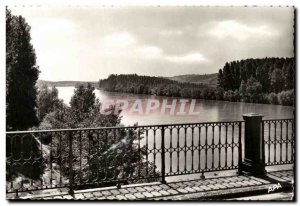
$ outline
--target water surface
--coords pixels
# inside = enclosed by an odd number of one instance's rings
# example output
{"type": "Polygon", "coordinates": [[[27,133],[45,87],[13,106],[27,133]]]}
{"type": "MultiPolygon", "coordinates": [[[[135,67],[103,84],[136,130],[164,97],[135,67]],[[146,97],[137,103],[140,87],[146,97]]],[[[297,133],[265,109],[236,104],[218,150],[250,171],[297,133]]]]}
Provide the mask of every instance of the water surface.
{"type": "MultiPolygon", "coordinates": [[[[195,110],[200,113],[197,115],[171,115],[168,111],[163,115],[159,111],[141,115],[137,114],[129,114],[129,110],[122,111],[122,123],[125,125],[132,125],[137,122],[139,125],[158,124],[192,123],[199,122],[231,121],[242,120],[242,114],[249,113],[258,113],[264,115],[264,119],[274,119],[293,118],[293,107],[289,106],[262,104],[258,104],[237,102],[233,102],[209,100],[203,100],[197,99],[195,110]]],[[[96,96],[101,102],[103,101],[121,99],[125,99],[129,100],[129,107],[133,104],[136,99],[141,99],[142,103],[146,101],[150,98],[157,99],[161,102],[166,99],[171,103],[175,98],[179,101],[180,98],[166,97],[160,97],[148,95],[143,95],[109,92],[96,89],[95,92],[96,96]]],[[[74,87],[57,87],[59,94],[59,98],[64,100],[65,104],[69,104],[71,97],[74,93],[74,87]]],[[[186,104],[186,108],[188,109],[190,105],[186,104]]]]}

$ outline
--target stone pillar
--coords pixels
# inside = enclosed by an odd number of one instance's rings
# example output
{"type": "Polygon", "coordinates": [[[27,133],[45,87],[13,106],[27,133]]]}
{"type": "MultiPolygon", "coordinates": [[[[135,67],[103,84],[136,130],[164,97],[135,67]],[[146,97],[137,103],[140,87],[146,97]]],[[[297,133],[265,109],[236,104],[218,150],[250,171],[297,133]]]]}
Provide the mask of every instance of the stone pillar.
{"type": "Polygon", "coordinates": [[[257,176],[263,176],[265,173],[265,162],[264,141],[262,132],[262,120],[263,116],[261,114],[249,113],[250,114],[245,114],[244,113],[243,118],[245,121],[245,133],[244,138],[245,136],[244,147],[244,152],[245,156],[244,160],[240,166],[241,167],[240,169],[242,173],[245,173],[257,176]]]}

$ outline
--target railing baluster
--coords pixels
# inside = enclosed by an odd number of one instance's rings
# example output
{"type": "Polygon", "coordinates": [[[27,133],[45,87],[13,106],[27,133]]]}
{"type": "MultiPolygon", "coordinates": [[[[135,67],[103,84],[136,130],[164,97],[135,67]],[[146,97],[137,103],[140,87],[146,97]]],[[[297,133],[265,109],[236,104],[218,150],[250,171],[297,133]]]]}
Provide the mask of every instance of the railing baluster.
{"type": "Polygon", "coordinates": [[[221,168],[221,150],[222,152],[221,147],[221,143],[222,145],[221,140],[221,133],[222,125],[219,125],[219,148],[218,146],[219,150],[218,148],[219,153],[219,157],[218,168],[221,168]]]}
{"type": "MultiPolygon", "coordinates": [[[[42,133],[38,133],[40,134],[38,135],[40,138],[40,148],[41,152],[40,163],[42,166],[44,162],[43,153],[43,148],[42,144],[43,146],[42,141],[42,133]]],[[[41,186],[42,189],[43,187],[43,180],[42,176],[40,180],[41,186]]]]}
{"type": "MultiPolygon", "coordinates": [[[[21,166],[22,170],[24,168],[24,164],[21,164],[24,160],[24,156],[23,153],[24,155],[23,151],[24,149],[23,140],[24,136],[22,136],[21,139],[21,145],[20,143],[21,147],[20,157],[21,163],[20,161],[21,166]]],[[[21,178],[21,189],[24,189],[23,185],[24,177],[23,175],[21,178]]]]}
{"type": "Polygon", "coordinates": [[[239,122],[239,132],[238,136],[239,134],[238,139],[238,174],[241,175],[242,173],[241,169],[242,159],[243,154],[242,153],[243,149],[242,148],[242,122],[239,122]]]}
{"type": "Polygon", "coordinates": [[[200,125],[198,126],[199,132],[199,144],[198,142],[199,148],[198,152],[199,160],[199,164],[198,162],[199,166],[199,172],[201,172],[201,126],[200,125]]]}
{"type": "MultiPolygon", "coordinates": [[[[121,134],[122,134],[122,131],[118,130],[118,133],[117,132],[117,131],[116,129],[116,134],[119,134],[118,135],[117,138],[117,142],[118,144],[121,143],[122,139],[123,138],[121,134]]],[[[117,156],[120,155],[120,159],[122,167],[124,167],[124,162],[125,162],[124,158],[125,159],[123,154],[117,154],[117,156]]],[[[130,153],[134,153],[133,152],[132,146],[133,142],[134,141],[130,140],[129,151],[130,153]]],[[[125,171],[126,170],[122,169],[122,176],[121,180],[125,179],[125,171]]],[[[127,133],[128,137],[131,132],[130,129],[126,130],[128,129],[124,128],[125,134],[127,131],[128,135],[127,133]]],[[[130,176],[133,176],[134,172],[135,171],[130,170],[130,176]]],[[[114,177],[117,181],[118,183],[119,181],[117,180],[118,178],[117,174],[115,172],[116,176],[114,177]]],[[[121,187],[119,182],[116,187],[121,187]]],[[[117,159],[115,160],[116,164],[118,164],[117,159]]]]}
{"type": "Polygon", "coordinates": [[[178,126],[177,131],[177,171],[179,174],[180,170],[179,163],[179,159],[180,155],[179,157],[180,150],[179,152],[180,147],[179,140],[179,135],[180,129],[178,126]]]}
{"type": "Polygon", "coordinates": [[[271,156],[270,158],[271,154],[271,141],[270,143],[271,139],[271,124],[272,123],[268,122],[269,135],[268,138],[269,143],[268,144],[268,163],[271,163],[271,156]]]}
{"type": "Polygon", "coordinates": [[[232,158],[231,161],[232,159],[231,165],[233,168],[234,164],[234,124],[232,124],[232,142],[231,140],[232,148],[231,146],[232,154],[232,158]]]}
{"type": "MultiPolygon", "coordinates": [[[[108,140],[109,132],[110,132],[109,130],[105,130],[105,134],[104,147],[103,145],[104,149],[104,152],[108,153],[109,146],[108,142],[109,144],[108,140]]],[[[107,178],[109,174],[108,175],[109,171],[107,170],[108,164],[109,166],[108,160],[109,162],[108,157],[106,154],[103,159],[104,159],[104,178],[107,178]]],[[[106,181],[107,180],[103,180],[102,182],[106,181]]]]}
{"type": "MultiPolygon", "coordinates": [[[[62,136],[61,132],[59,132],[60,136],[59,134],[59,167],[62,172],[62,149],[61,134],[62,136]]],[[[60,176],[59,183],[60,187],[62,187],[62,175],[60,172],[60,176]]]]}
{"type": "Polygon", "coordinates": [[[184,172],[187,172],[187,129],[185,126],[184,131],[184,172]]]}
{"type": "Polygon", "coordinates": [[[161,166],[162,178],[161,183],[166,184],[165,177],[165,128],[163,125],[161,128],[161,166]]]}
{"type": "Polygon", "coordinates": [[[73,165],[73,136],[71,131],[69,132],[68,133],[69,155],[69,194],[72,195],[74,194],[74,190],[73,186],[74,182],[73,165]]]}
{"type": "MultiPolygon", "coordinates": [[[[202,144],[200,148],[201,148],[200,150],[199,161],[199,167],[201,164],[201,150],[204,150],[202,149],[207,150],[205,149],[206,145],[206,142],[205,145],[202,146],[202,144]]],[[[200,178],[203,179],[205,179],[204,172],[204,171],[206,168],[206,161],[205,162],[204,169],[201,170],[201,174],[200,178]]],[[[200,138],[201,141],[201,131],[202,127],[198,127],[200,128],[199,134],[200,138]]],[[[205,158],[206,159],[206,155],[205,158]]]]}
{"type": "Polygon", "coordinates": [[[277,127],[276,129],[277,124],[278,123],[274,122],[274,163],[276,163],[277,159],[277,154],[276,156],[277,149],[277,145],[276,141],[277,137],[277,130],[276,132],[277,127]]]}
{"type": "Polygon", "coordinates": [[[51,137],[50,150],[50,163],[49,161],[50,167],[50,186],[52,189],[52,183],[53,179],[52,178],[52,172],[53,174],[52,170],[53,158],[53,152],[52,154],[53,146],[53,133],[51,133],[51,137]]]}
{"type": "Polygon", "coordinates": [[[172,151],[173,147],[172,138],[173,128],[171,127],[169,128],[170,134],[170,173],[174,172],[173,171],[172,164],[173,160],[172,162],[173,158],[173,149],[172,151]]]}
{"type": "Polygon", "coordinates": [[[289,121],[286,121],[286,145],[285,143],[286,147],[286,157],[285,161],[288,161],[288,138],[289,140],[288,135],[288,129],[289,121]]]}
{"type": "Polygon", "coordinates": [[[148,149],[148,131],[149,131],[147,128],[146,133],[146,164],[147,162],[146,169],[146,177],[149,178],[149,166],[148,161],[149,163],[148,151],[149,147],[148,149]]]}
{"type": "Polygon", "coordinates": [[[90,163],[91,163],[90,159],[91,153],[91,146],[92,136],[90,136],[90,132],[88,130],[87,132],[87,137],[88,145],[88,149],[87,164],[88,169],[87,176],[87,181],[90,182],[91,180],[91,167],[90,163]]]}
{"type": "Polygon", "coordinates": [[[294,160],[295,150],[294,146],[295,148],[294,144],[295,138],[294,134],[295,135],[294,125],[294,121],[292,121],[292,129],[291,144],[291,162],[295,161],[294,160]]]}
{"type": "Polygon", "coordinates": [[[208,149],[207,145],[208,139],[207,141],[208,137],[207,133],[208,131],[208,127],[206,124],[205,129],[206,130],[205,137],[205,170],[209,169],[208,168],[208,160],[207,155],[208,149]]]}
{"type": "MultiPolygon", "coordinates": [[[[115,167],[119,166],[123,166],[120,168],[122,168],[121,177],[118,177],[118,175],[114,170],[113,173],[113,178],[116,184],[116,186],[119,190],[121,188],[121,184],[120,182],[124,180],[126,176],[132,178],[134,171],[132,171],[130,167],[129,172],[128,174],[125,173],[124,164],[125,161],[124,160],[125,158],[123,154],[119,154],[118,151],[115,157],[114,156],[115,167]]],[[[131,132],[129,128],[128,131],[125,127],[124,130],[122,128],[121,130],[117,129],[115,131],[115,140],[113,144],[119,144],[121,143],[123,138],[122,133],[123,132],[131,138],[132,138],[130,135],[131,132]]],[[[129,152],[131,154],[133,153],[132,148],[133,141],[130,139],[126,141],[130,142],[129,143],[128,147],[127,147],[129,151],[126,152],[129,152]]],[[[129,156],[128,158],[134,158],[129,156]]],[[[131,163],[131,160],[130,161],[131,163]]]]}
{"type": "MultiPolygon", "coordinates": [[[[10,165],[9,169],[10,167],[10,175],[12,175],[13,167],[14,158],[13,155],[13,141],[15,138],[15,137],[13,138],[13,136],[9,136],[10,140],[10,142],[11,146],[10,144],[11,149],[10,153],[11,157],[10,165]]],[[[11,188],[12,192],[14,188],[13,185],[13,180],[11,180],[11,188]]]]}
{"type": "Polygon", "coordinates": [[[216,168],[215,167],[214,159],[215,153],[215,148],[214,135],[215,125],[212,125],[212,169],[216,168]]]}
{"type": "MultiPolygon", "coordinates": [[[[96,151],[97,157],[97,162],[96,166],[97,172],[96,171],[97,178],[95,179],[97,184],[99,184],[100,170],[99,171],[100,165],[99,157],[101,157],[101,151],[100,151],[102,146],[101,141],[100,131],[95,131],[95,132],[97,136],[97,145],[96,143],[97,147],[96,151]]],[[[79,180],[80,184],[82,184],[81,181],[81,172],[79,172],[79,180]]],[[[81,159],[80,154],[79,157],[79,164],[81,164],[81,159]]],[[[81,141],[80,138],[80,132],[79,135],[79,141],[81,141]]],[[[80,171],[81,169],[81,165],[80,166],[80,171]]],[[[80,147],[79,145],[79,149],[80,151],[80,147]]]]}
{"type": "Polygon", "coordinates": [[[228,164],[227,161],[227,151],[228,137],[228,126],[226,123],[225,128],[225,168],[226,168],[228,164]]]}
{"type": "Polygon", "coordinates": [[[283,141],[282,132],[282,120],[280,123],[280,162],[282,162],[282,139],[283,141]]]}
{"type": "Polygon", "coordinates": [[[192,138],[191,136],[192,140],[192,144],[191,145],[192,151],[191,152],[192,158],[191,162],[192,160],[191,170],[194,171],[194,127],[191,127],[192,131],[191,130],[192,134],[192,138]]]}
{"type": "Polygon", "coordinates": [[[79,131],[79,169],[80,167],[79,174],[79,183],[82,184],[82,132],[84,131],[79,131]]]}
{"type": "Polygon", "coordinates": [[[262,156],[263,154],[262,158],[262,161],[265,165],[265,135],[264,134],[265,126],[263,121],[261,121],[261,130],[262,144],[262,149],[261,147],[262,151],[262,156]]]}
{"type": "Polygon", "coordinates": [[[138,130],[138,154],[139,158],[138,163],[138,179],[141,179],[141,156],[142,158],[141,153],[141,146],[140,148],[141,144],[141,140],[140,142],[141,135],[140,128],[138,130]]]}
{"type": "MultiPolygon", "coordinates": [[[[33,140],[35,140],[35,139],[32,135],[30,138],[31,151],[30,149],[30,157],[28,158],[28,162],[29,161],[31,165],[31,169],[33,170],[34,166],[33,164],[34,162],[33,147],[33,140]]],[[[30,183],[31,188],[33,185],[33,181],[31,178],[30,183]]]]}
{"type": "MultiPolygon", "coordinates": [[[[153,128],[154,138],[153,152],[154,156],[153,154],[154,158],[154,169],[156,166],[156,131],[155,127],[153,128]]],[[[153,171],[153,176],[155,176],[155,168],[153,171]]]]}

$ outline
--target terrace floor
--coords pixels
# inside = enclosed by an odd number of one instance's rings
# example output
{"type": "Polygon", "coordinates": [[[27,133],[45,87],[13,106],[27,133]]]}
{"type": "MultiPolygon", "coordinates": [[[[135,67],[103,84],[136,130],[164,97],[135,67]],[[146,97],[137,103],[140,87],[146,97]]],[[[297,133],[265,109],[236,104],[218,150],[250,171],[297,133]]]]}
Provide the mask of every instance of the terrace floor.
{"type": "MultiPolygon", "coordinates": [[[[292,200],[293,196],[294,170],[281,170],[268,172],[266,176],[262,178],[244,175],[231,175],[219,177],[211,177],[204,179],[198,179],[170,182],[164,184],[157,182],[123,186],[119,189],[112,187],[75,191],[74,196],[68,195],[67,190],[52,194],[44,194],[40,195],[32,194],[20,195],[19,199],[44,200],[127,200],[218,200],[222,199],[235,200],[292,200]],[[273,191],[269,191],[270,188],[274,188],[273,191]],[[276,188],[275,186],[281,185],[276,188]]],[[[15,199],[12,195],[11,197],[7,197],[7,199],[15,199]]]]}

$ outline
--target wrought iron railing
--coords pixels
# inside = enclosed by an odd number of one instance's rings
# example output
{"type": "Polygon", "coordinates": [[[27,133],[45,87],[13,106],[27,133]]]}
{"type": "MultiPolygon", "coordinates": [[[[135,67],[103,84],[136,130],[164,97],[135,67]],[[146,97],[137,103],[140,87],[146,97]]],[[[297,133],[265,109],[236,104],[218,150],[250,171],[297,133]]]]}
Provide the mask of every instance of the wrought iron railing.
{"type": "MultiPolygon", "coordinates": [[[[85,129],[65,129],[41,131],[6,132],[7,146],[7,167],[6,171],[7,179],[7,193],[69,187],[71,192],[76,189],[155,181],[165,182],[166,177],[201,173],[202,178],[206,172],[240,169],[242,164],[245,146],[243,141],[246,124],[242,121],[233,121],[231,122],[216,122],[181,124],[157,125],[122,127],[109,127],[85,129]]],[[[267,166],[294,163],[295,132],[293,119],[284,119],[280,120],[263,120],[261,124],[262,136],[264,144],[265,160],[267,166]]]]}
{"type": "Polygon", "coordinates": [[[26,191],[68,187],[72,190],[78,188],[86,188],[143,182],[148,181],[160,181],[164,182],[166,177],[180,175],[200,173],[203,178],[205,172],[237,169],[242,160],[241,143],[243,122],[238,120],[233,122],[218,122],[143,126],[95,128],[91,129],[68,129],[41,131],[6,132],[7,144],[7,187],[7,192],[26,191]]]}
{"type": "Polygon", "coordinates": [[[273,120],[262,120],[262,127],[263,135],[265,143],[265,161],[266,165],[271,166],[273,165],[292,164],[294,163],[294,158],[295,150],[294,152],[295,144],[294,119],[275,119],[273,120]]]}

